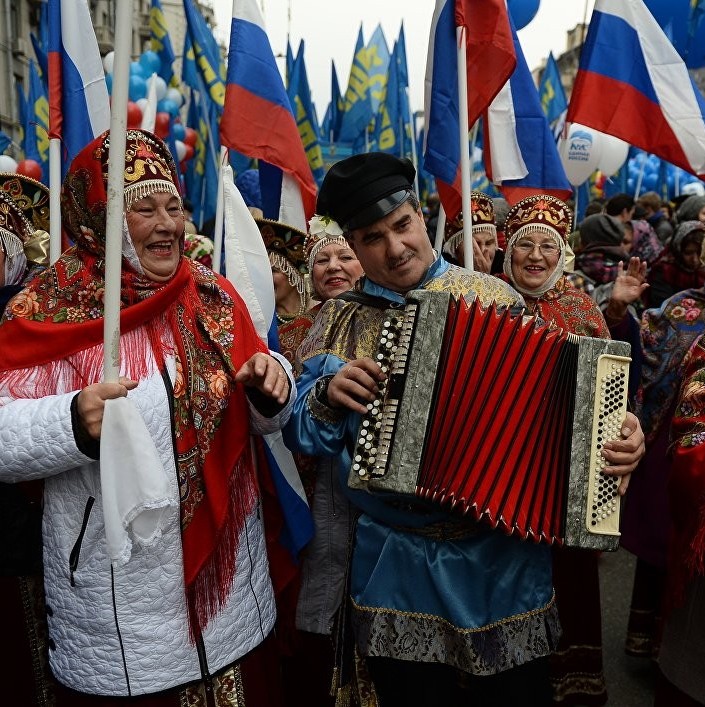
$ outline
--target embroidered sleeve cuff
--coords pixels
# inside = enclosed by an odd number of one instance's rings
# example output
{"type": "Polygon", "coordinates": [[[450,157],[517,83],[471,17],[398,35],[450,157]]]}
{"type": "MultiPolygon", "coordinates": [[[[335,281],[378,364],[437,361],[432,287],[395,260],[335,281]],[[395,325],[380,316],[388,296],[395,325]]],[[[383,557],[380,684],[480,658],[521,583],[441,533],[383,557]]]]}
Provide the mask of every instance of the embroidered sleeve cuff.
{"type": "Polygon", "coordinates": [[[311,416],[316,420],[328,424],[336,424],[342,421],[345,415],[345,411],[333,408],[327,403],[327,391],[328,385],[333,376],[329,375],[319,379],[309,393],[307,397],[307,406],[311,416]]]}

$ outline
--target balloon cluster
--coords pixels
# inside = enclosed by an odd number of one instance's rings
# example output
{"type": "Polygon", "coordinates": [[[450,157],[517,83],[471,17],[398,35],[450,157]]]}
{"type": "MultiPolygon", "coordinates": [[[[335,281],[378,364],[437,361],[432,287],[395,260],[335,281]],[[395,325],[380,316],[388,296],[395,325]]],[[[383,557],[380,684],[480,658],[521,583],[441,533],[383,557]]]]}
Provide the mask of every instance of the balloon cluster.
{"type": "Polygon", "coordinates": [[[701,183],[697,177],[651,154],[639,151],[626,161],[629,154],[629,144],[617,138],[576,123],[572,123],[566,138],[562,138],[559,144],[559,153],[569,181],[575,187],[582,185],[585,181],[594,176],[596,185],[600,189],[604,188],[605,180],[613,176],[626,164],[627,173],[626,192],[632,194],[654,191],[664,194],[669,200],[680,194],[686,184],[701,183]]]}
{"type": "Polygon", "coordinates": [[[638,186],[640,194],[650,191],[655,191],[671,199],[689,190],[684,190],[685,185],[694,184],[702,185],[701,181],[695,176],[673,165],[662,160],[656,156],[640,151],[627,161],[627,188],[630,193],[635,194],[638,186]]]}
{"type": "Polygon", "coordinates": [[[9,173],[14,173],[29,177],[41,182],[43,175],[42,166],[36,161],[32,159],[25,159],[18,162],[8,155],[1,154],[0,157],[0,172],[9,173]]]}
{"type": "MultiPolygon", "coordinates": [[[[173,139],[177,154],[173,156],[180,165],[182,172],[186,170],[186,163],[194,156],[197,137],[196,131],[183,125],[180,118],[180,110],[184,103],[184,98],[177,87],[167,85],[166,81],[160,76],[161,62],[159,55],[155,51],[147,50],[135,61],[131,62],[129,80],[127,114],[127,128],[140,128],[149,105],[150,82],[154,82],[154,90],[157,102],[153,128],[153,132],[168,143],[173,139]]],[[[112,76],[114,57],[114,51],[104,55],[103,64],[108,92],[112,92],[112,76]]]]}

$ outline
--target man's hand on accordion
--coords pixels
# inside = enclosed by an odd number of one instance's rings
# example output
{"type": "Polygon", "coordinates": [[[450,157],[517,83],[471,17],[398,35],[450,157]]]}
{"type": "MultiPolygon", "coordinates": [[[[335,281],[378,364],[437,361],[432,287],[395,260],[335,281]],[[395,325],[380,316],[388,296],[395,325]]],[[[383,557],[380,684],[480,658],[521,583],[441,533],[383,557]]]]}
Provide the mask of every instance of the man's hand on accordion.
{"type": "Polygon", "coordinates": [[[351,361],[344,365],[330,381],[327,390],[328,404],[335,409],[343,407],[365,415],[367,403],[374,401],[379,391],[378,383],[386,379],[386,375],[378,364],[368,357],[351,361]]]}
{"type": "Polygon", "coordinates": [[[624,439],[606,442],[602,453],[609,465],[604,469],[605,473],[622,477],[618,491],[621,496],[625,494],[628,486],[631,472],[635,469],[645,452],[644,435],[638,418],[632,412],[627,412],[621,432],[624,439]]]}

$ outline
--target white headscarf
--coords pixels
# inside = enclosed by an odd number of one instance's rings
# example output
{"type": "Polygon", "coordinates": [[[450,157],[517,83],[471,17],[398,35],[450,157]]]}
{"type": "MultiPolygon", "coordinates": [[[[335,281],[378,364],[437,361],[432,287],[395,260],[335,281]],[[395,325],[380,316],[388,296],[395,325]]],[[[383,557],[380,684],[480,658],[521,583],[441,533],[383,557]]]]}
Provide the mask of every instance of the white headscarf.
{"type": "Polygon", "coordinates": [[[4,228],[0,227],[0,247],[5,254],[4,271],[4,285],[17,285],[22,283],[22,279],[27,269],[27,260],[24,250],[23,244],[20,238],[4,228]]]}
{"type": "Polygon", "coordinates": [[[553,288],[564,273],[566,258],[566,243],[556,230],[544,224],[530,223],[518,229],[508,242],[504,257],[503,268],[504,274],[509,278],[513,287],[523,295],[534,298],[538,298],[553,288]],[[535,233],[551,236],[560,249],[560,253],[557,265],[542,285],[532,290],[520,287],[516,282],[512,270],[512,256],[516,242],[521,238],[535,233]]]}

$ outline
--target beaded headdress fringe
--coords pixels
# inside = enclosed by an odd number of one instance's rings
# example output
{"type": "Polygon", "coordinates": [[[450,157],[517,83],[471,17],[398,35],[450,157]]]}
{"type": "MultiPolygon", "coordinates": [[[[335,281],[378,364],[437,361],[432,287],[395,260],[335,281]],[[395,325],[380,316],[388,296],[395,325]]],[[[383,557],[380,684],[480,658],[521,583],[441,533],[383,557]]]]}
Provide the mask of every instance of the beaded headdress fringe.
{"type": "Polygon", "coordinates": [[[130,211],[135,202],[159,192],[166,192],[171,194],[181,200],[179,192],[174,184],[165,180],[147,180],[125,187],[125,205],[126,211],[130,211]]]}

